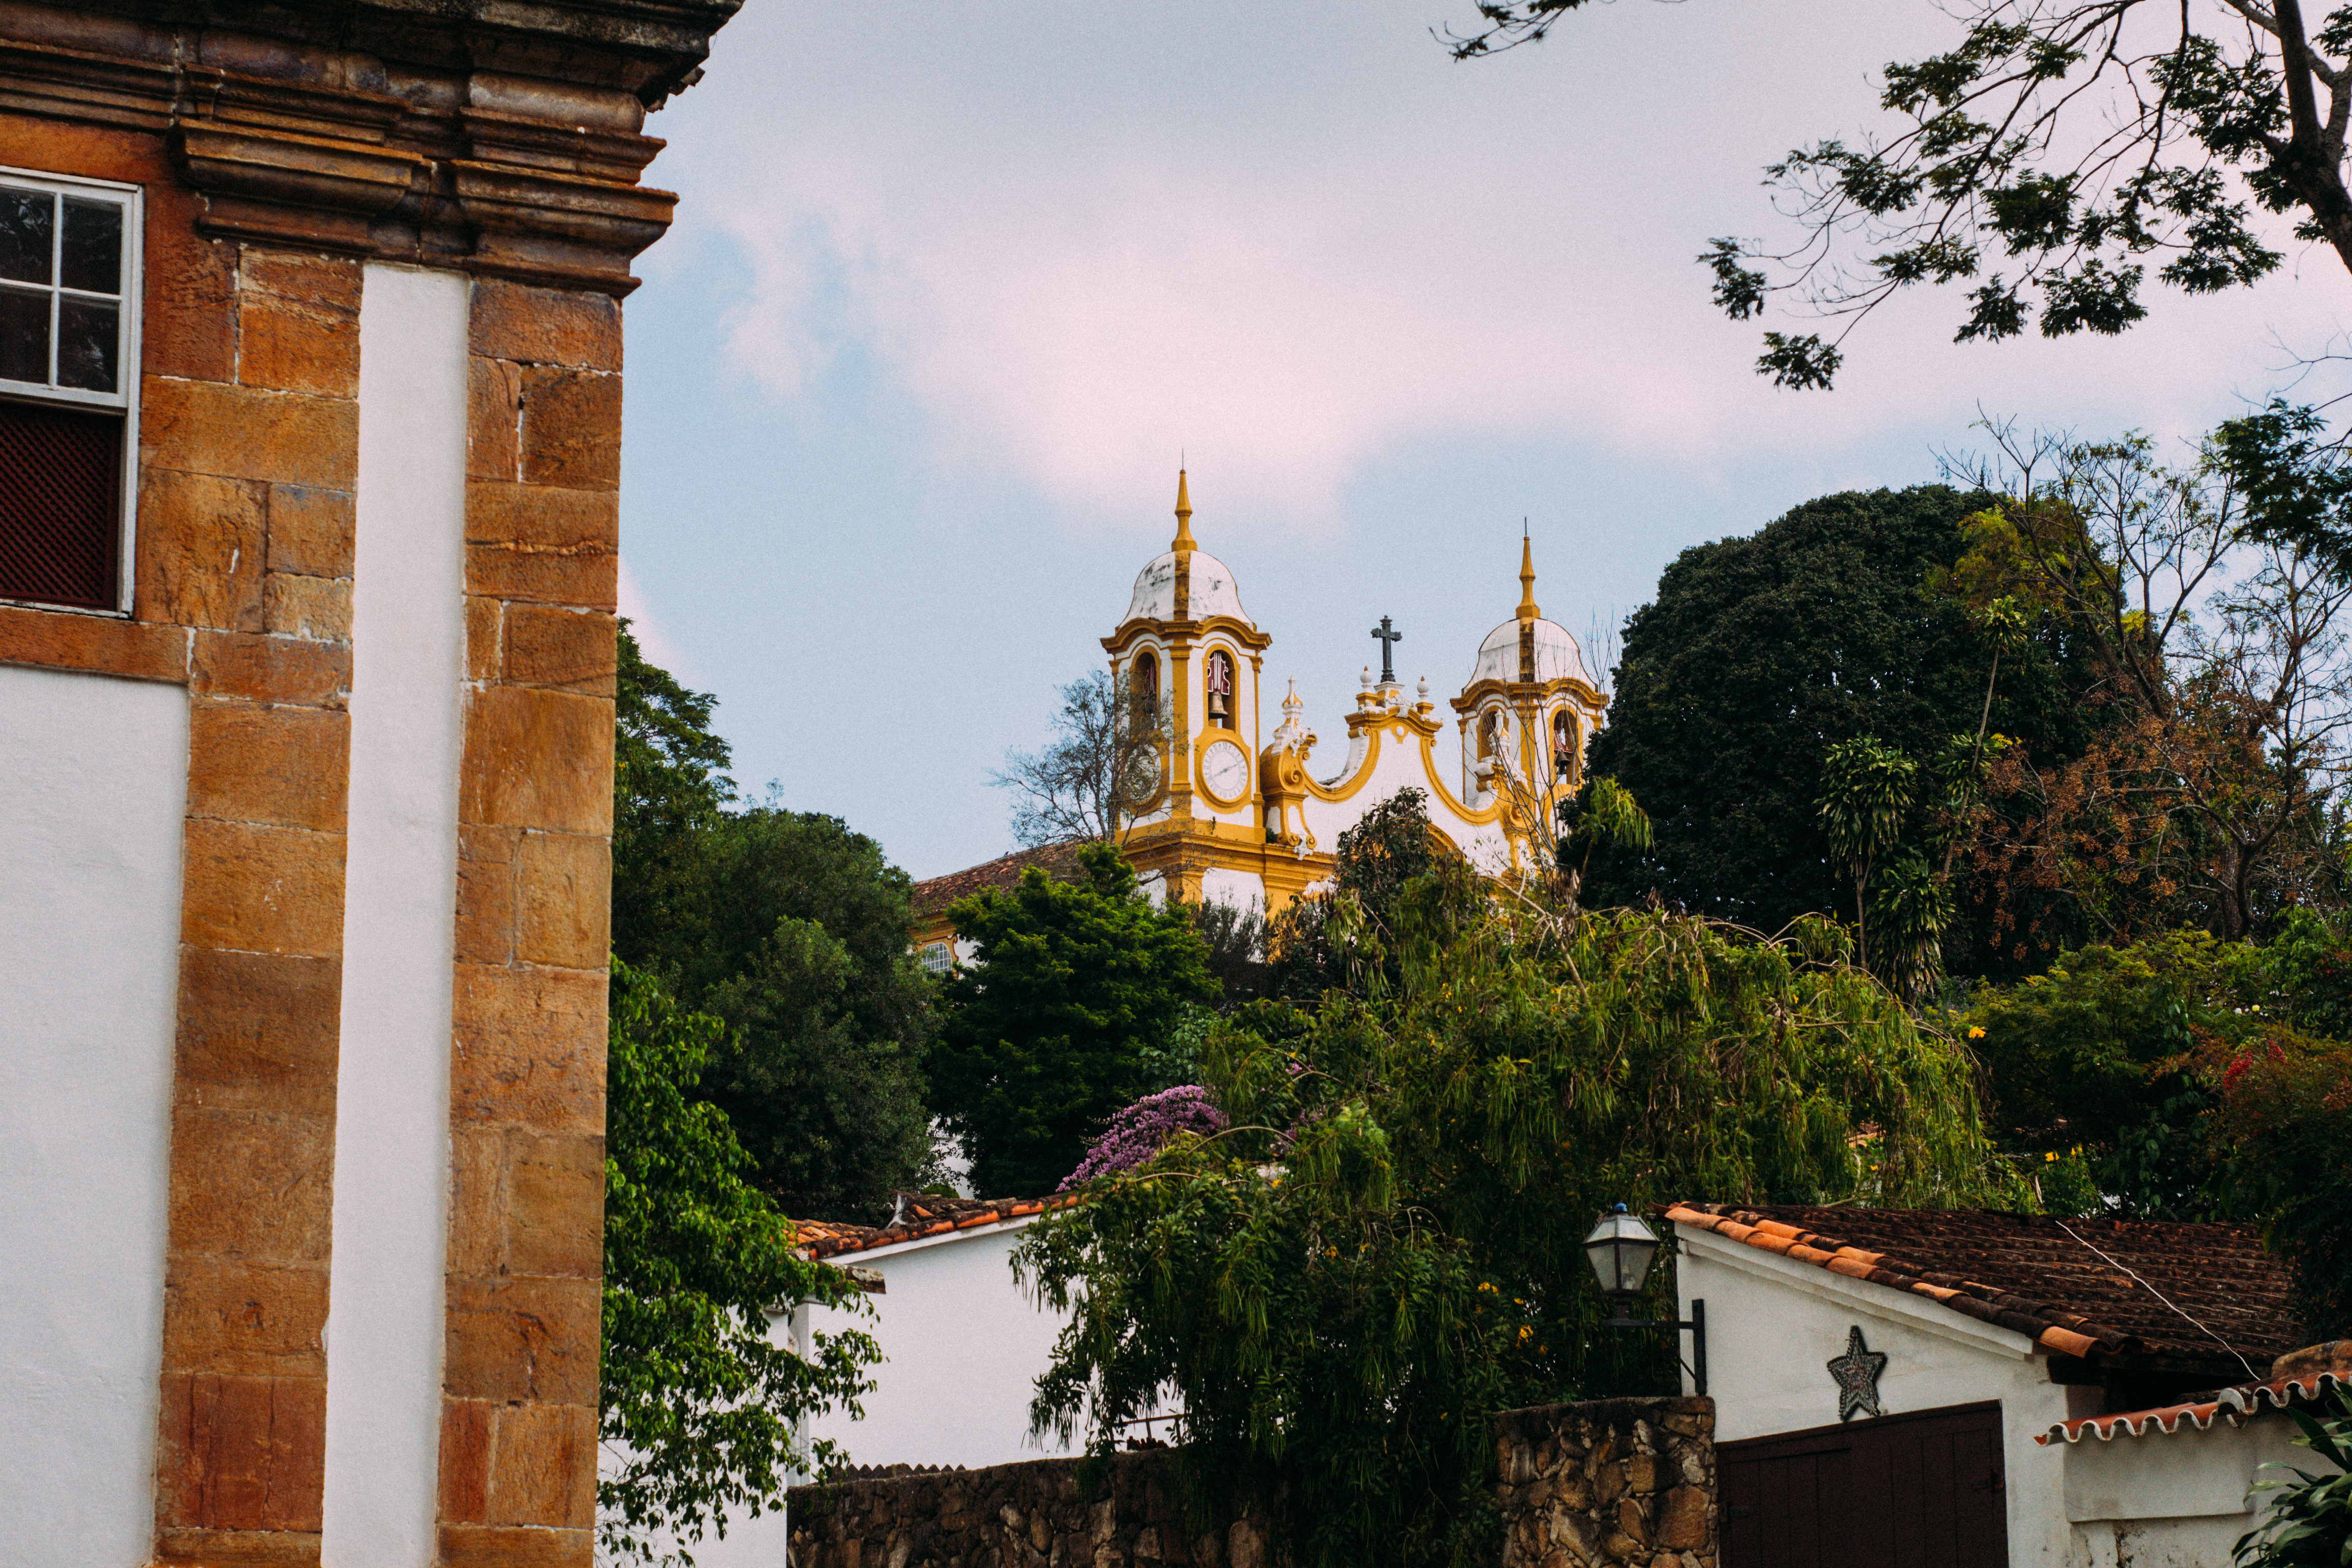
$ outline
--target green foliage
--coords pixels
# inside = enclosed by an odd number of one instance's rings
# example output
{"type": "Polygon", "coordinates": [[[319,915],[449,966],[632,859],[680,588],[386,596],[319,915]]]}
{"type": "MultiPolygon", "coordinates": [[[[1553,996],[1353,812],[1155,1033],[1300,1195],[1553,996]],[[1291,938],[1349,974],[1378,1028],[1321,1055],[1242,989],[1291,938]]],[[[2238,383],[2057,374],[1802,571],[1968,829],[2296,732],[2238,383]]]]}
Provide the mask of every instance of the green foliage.
{"type": "MultiPolygon", "coordinates": [[[[2297,239],[2326,242],[2352,266],[2352,201],[2347,200],[2340,130],[2352,13],[2339,8],[2305,38],[2300,7],[2236,0],[2183,0],[2176,8],[2145,0],[1974,0],[1949,9],[1962,34],[1945,52],[1885,67],[1877,107],[1898,124],[1857,144],[1832,138],[1797,148],[1766,170],[1778,208],[1800,230],[1785,247],[1723,237],[1700,255],[1717,306],[1735,321],[1757,316],[1769,295],[1788,293],[1811,315],[1853,321],[1907,288],[1960,286],[1966,303],[1956,341],[1999,341],[2035,326],[2044,337],[2124,331],[2147,315],[2139,295],[2149,275],[2190,295],[2251,285],[2280,266],[2258,211],[2294,214],[2297,239]]],[[[1444,38],[1459,59],[1542,38],[1579,0],[1477,0],[1478,28],[1444,38]]],[[[1768,331],[1757,368],[1785,387],[1828,387],[1842,360],[1834,339],[1768,331]]]]}
{"type": "Polygon", "coordinates": [[[1986,988],[1955,1024],[1984,1061],[1990,1099],[1987,1117],[2003,1148],[2022,1159],[2030,1176],[2072,1157],[2083,1162],[2093,1194],[2071,1173],[2041,1184],[2041,1204],[2053,1212],[2103,1212],[2111,1198],[2127,1216],[2181,1220],[2233,1217],[2203,1131],[2211,1099],[2190,1060],[2207,1040],[2237,1040],[2259,1026],[2267,986],[2262,955],[2248,945],[2221,942],[2206,932],[2177,930],[2120,949],[2095,945],[2063,955],[2047,973],[2009,988],[1986,988]]]}
{"type": "Polygon", "coordinates": [[[1266,994],[1310,1002],[1332,989],[1378,990],[1392,986],[1398,978],[1397,961],[1382,940],[1404,888],[1433,872],[1452,851],[1440,844],[1427,816],[1425,794],[1408,787],[1378,805],[1340,835],[1335,847],[1334,888],[1330,895],[1296,900],[1267,923],[1265,944],[1269,956],[1266,994]]]}
{"type": "Polygon", "coordinates": [[[2277,1461],[2265,1462],[2261,1470],[2286,1472],[2256,1481],[2257,1506],[2268,1505],[2262,1525],[2235,1542],[2232,1558],[2242,1568],[2344,1568],[2352,1563],[2352,1401],[2339,1388],[2317,1415],[2299,1408],[2286,1412],[2302,1432],[2294,1441],[2334,1468],[2336,1474],[2318,1473],[2277,1461]]]}
{"type": "Polygon", "coordinates": [[[667,672],[646,662],[625,618],[618,630],[612,912],[613,949],[625,961],[641,966],[653,963],[668,932],[697,917],[704,898],[698,851],[736,792],[725,772],[731,757],[727,743],[709,728],[716,697],[686,689],[667,672]]]}
{"type": "MultiPolygon", "coordinates": [[[[1941,766],[1954,735],[1989,731],[2028,740],[2044,755],[2072,756],[2086,738],[2079,655],[2052,628],[2020,639],[1929,584],[1967,551],[1960,522],[1991,498],[1931,486],[1827,497],[1801,506],[1752,536],[1689,549],[1665,570],[1655,598],[1629,622],[1608,724],[1594,736],[1586,766],[1633,793],[1648,814],[1655,841],[1646,854],[1596,848],[1580,898],[1587,905],[1632,904],[1654,890],[1667,902],[1770,931],[1806,913],[1852,905],[1851,865],[1835,853],[1820,811],[1828,753],[1865,735],[1894,755],[1941,766]]],[[[1989,905],[1978,903],[1964,868],[1950,887],[1951,927],[1943,944],[1946,963],[1959,974],[2011,973],[2025,955],[1995,949],[1989,905]]]]}
{"type": "Polygon", "coordinates": [[[709,728],[716,699],[688,691],[644,658],[625,628],[621,634],[614,855],[614,952],[625,962],[659,975],[687,1006],[720,1017],[728,1030],[714,1049],[705,1085],[754,1159],[760,1184],[801,1217],[877,1222],[887,1213],[893,1188],[918,1186],[934,1173],[919,1062],[932,1032],[931,986],[907,950],[911,884],[874,842],[831,816],[786,811],[774,803],[736,810],[726,743],[709,728]]]}
{"type": "Polygon", "coordinates": [[[833,817],[769,805],[727,816],[705,846],[710,911],[695,945],[675,955],[682,993],[729,1026],[709,1076],[709,1094],[727,1113],[757,1163],[761,1180],[795,1215],[877,1223],[888,1213],[893,1188],[918,1186],[930,1176],[930,1133],[921,1062],[936,1027],[933,983],[920,971],[907,944],[912,884],[873,841],[833,817]]]}
{"type": "Polygon", "coordinates": [[[608,1556],[652,1559],[658,1531],[691,1543],[713,1528],[723,1537],[728,1508],[752,1514],[779,1506],[788,1472],[834,1461],[829,1444],[803,1452],[793,1437],[798,1418],[837,1405],[856,1412],[857,1397],[871,1386],[860,1371],[880,1355],[871,1337],[856,1331],[817,1335],[808,1360],[768,1342],[769,1307],[807,1301],[860,1312],[864,1299],[844,1276],[798,1255],[790,1221],[745,1180],[749,1162],[719,1110],[692,1097],[698,1077],[720,1029],[716,1020],[682,1011],[652,977],[614,962],[608,1077],[600,1436],[625,1458],[598,1485],[599,1545],[608,1556]]]}
{"type": "Polygon", "coordinates": [[[1202,942],[1183,908],[1155,910],[1116,848],[1099,843],[1078,850],[1084,880],[1055,882],[1034,867],[1011,891],[986,889],[950,908],[959,937],[976,945],[975,963],[958,970],[942,990],[943,1019],[927,1064],[938,1111],[966,1142],[975,1191],[1012,1196],[1051,1193],[1082,1161],[1087,1142],[1110,1115],[1152,1086],[1150,1060],[1174,1048],[1187,1004],[1205,1008],[1219,996],[1202,942]]]}
{"type": "Polygon", "coordinates": [[[2274,398],[2262,412],[2223,423],[2214,435],[2216,452],[2240,487],[2246,501],[2246,537],[2307,552],[2327,563],[2338,579],[2352,581],[2352,472],[2340,440],[2331,437],[2318,411],[2274,398]]]}
{"type": "MultiPolygon", "coordinates": [[[[2352,1047],[2275,1030],[2236,1049],[2217,1074],[2219,1106],[2210,1132],[2217,1153],[2228,1159],[2240,1203],[2263,1219],[2267,1244],[2285,1257],[2294,1274],[2306,1341],[2352,1334],[2352,1229],[2343,1218],[2352,1199],[2352,1047]]],[[[2205,1065],[2211,1068],[2220,1053],[2210,1053],[2205,1065]]]]}
{"type": "Polygon", "coordinates": [[[1230,1014],[1211,1039],[1206,1083],[1234,1122],[1222,1135],[1175,1138],[1150,1164],[1091,1184],[1088,1203],[1027,1232],[1017,1263],[1047,1302],[1074,1312],[1032,1409],[1038,1427],[1086,1433],[1097,1454],[1160,1399],[1186,1412],[1181,1460],[1197,1502],[1250,1494],[1272,1506],[1301,1563],[1353,1565],[1477,1560],[1489,1540],[1487,1415],[1516,1404],[1671,1389],[1674,1365],[1664,1339],[1611,1332],[1578,1243],[1602,1205],[1699,1196],[1753,1202],[2013,1203],[1978,1124],[1970,1062],[1947,1037],[1923,1031],[1885,990],[1842,962],[1843,934],[1816,919],[1782,944],[1673,912],[1549,915],[1445,858],[1391,893],[1382,939],[1395,981],[1374,998],[1334,989],[1309,1011],[1265,1002],[1230,1014]]]}

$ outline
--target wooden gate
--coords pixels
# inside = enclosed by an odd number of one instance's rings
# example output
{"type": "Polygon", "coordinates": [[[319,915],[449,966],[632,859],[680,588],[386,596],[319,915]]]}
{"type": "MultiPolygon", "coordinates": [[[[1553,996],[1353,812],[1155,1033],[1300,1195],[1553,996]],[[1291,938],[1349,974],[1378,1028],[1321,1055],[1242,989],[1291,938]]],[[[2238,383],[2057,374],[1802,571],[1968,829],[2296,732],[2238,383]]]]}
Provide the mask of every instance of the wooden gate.
{"type": "Polygon", "coordinates": [[[1722,1568],[2006,1568],[2006,1507],[2000,1408],[1996,1402],[1895,1415],[1722,1444],[1718,1450],[1722,1568]]]}

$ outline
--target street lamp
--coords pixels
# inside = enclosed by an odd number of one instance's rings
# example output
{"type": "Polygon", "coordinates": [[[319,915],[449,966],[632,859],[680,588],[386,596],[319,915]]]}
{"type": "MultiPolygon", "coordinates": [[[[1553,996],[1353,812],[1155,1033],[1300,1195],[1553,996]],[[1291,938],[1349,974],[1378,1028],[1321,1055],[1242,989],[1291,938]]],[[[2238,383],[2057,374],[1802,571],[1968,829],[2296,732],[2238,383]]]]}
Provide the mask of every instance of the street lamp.
{"type": "Polygon", "coordinates": [[[1707,1393],[1704,1300],[1693,1300],[1689,1321],[1637,1319],[1626,1315],[1642,1292],[1649,1269],[1661,1245],[1659,1238],[1622,1203],[1604,1214],[1582,1245],[1597,1280],[1616,1315],[1605,1321],[1607,1327],[1686,1330],[1693,1333],[1693,1357],[1687,1367],[1692,1372],[1694,1393],[1704,1397],[1707,1393]]]}

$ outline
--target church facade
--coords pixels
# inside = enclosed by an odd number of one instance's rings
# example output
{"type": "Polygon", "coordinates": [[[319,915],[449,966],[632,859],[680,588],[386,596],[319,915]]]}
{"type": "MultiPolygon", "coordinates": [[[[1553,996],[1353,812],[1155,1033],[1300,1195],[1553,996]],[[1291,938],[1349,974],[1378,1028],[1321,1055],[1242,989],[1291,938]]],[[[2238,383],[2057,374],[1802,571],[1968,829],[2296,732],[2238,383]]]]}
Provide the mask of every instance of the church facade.
{"type": "MultiPolygon", "coordinates": [[[[1180,472],[1174,539],[1139,573],[1126,613],[1102,644],[1117,689],[1164,723],[1157,784],[1124,826],[1122,847],[1143,879],[1160,895],[1261,908],[1270,915],[1331,879],[1339,836],[1404,788],[1422,790],[1433,830],[1484,871],[1507,875],[1539,859],[1545,825],[1559,802],[1580,786],[1585,742],[1602,720],[1606,703],[1571,634],[1542,615],[1535,597],[1531,542],[1523,541],[1518,604],[1473,653],[1466,679],[1440,704],[1424,676],[1409,693],[1392,670],[1393,633],[1386,618],[1370,634],[1383,644],[1381,670],[1363,668],[1354,701],[1327,742],[1310,724],[1292,680],[1271,704],[1270,637],[1247,614],[1233,571],[1194,539],[1187,477],[1180,472]]],[[[1070,851],[1060,847],[1025,852],[918,886],[914,940],[928,967],[942,971],[956,953],[946,903],[982,886],[1011,884],[1030,863],[1062,875],[1070,851]]]]}

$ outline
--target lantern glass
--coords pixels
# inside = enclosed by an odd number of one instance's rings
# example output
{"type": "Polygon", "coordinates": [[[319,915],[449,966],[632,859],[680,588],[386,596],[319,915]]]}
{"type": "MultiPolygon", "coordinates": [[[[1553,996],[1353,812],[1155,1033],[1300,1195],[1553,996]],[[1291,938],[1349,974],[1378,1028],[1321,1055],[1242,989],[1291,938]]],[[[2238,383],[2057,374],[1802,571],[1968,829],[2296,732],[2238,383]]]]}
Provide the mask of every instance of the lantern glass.
{"type": "Polygon", "coordinates": [[[1654,1233],[1622,1205],[1602,1217],[1582,1245],[1602,1291],[1615,1300],[1628,1300],[1640,1294],[1660,1242],[1654,1233]]]}

